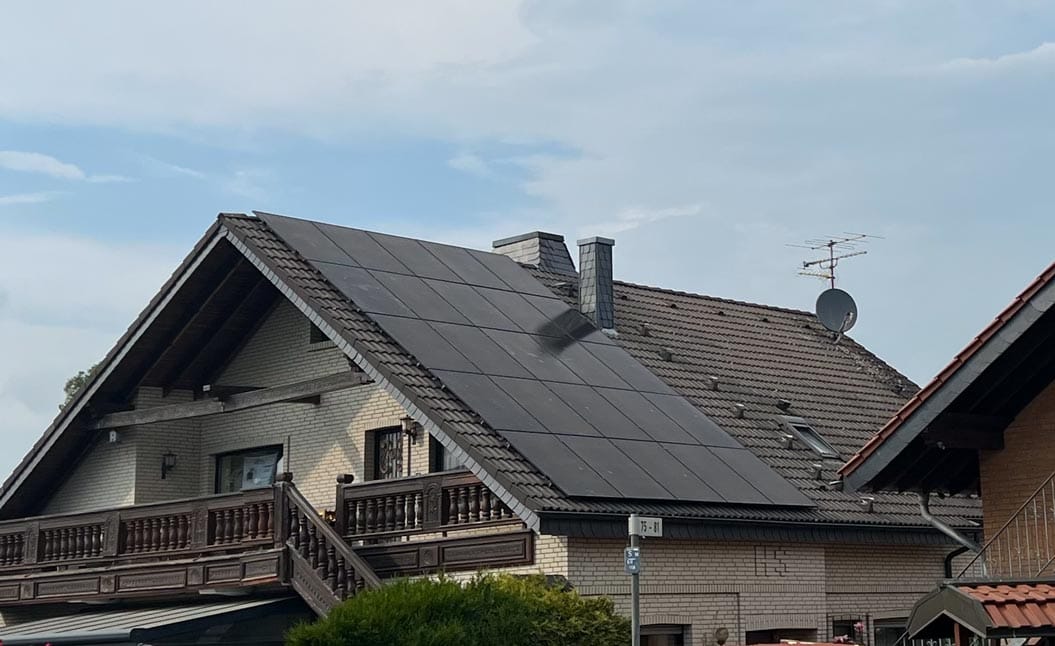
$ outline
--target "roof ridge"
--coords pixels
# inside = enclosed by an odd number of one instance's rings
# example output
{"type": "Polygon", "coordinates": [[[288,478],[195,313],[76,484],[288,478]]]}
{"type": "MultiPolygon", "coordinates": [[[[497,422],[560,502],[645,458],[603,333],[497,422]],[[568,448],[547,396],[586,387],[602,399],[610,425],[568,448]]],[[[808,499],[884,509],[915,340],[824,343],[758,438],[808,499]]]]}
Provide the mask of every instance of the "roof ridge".
{"type": "Polygon", "coordinates": [[[622,280],[615,280],[614,283],[629,287],[643,289],[665,293],[726,303],[747,306],[800,315],[815,316],[813,312],[805,310],[782,306],[735,299],[688,291],[643,284],[622,280]]]}

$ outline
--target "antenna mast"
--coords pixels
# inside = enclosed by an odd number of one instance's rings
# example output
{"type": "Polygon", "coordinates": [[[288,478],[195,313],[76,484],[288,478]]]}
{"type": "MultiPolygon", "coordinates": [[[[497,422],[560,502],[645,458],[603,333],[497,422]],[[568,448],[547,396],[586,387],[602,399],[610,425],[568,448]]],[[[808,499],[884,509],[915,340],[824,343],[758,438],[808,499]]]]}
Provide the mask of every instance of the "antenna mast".
{"type": "Polygon", "coordinates": [[[859,244],[866,243],[872,239],[881,239],[881,237],[867,234],[855,233],[846,233],[841,236],[830,236],[826,238],[817,238],[806,240],[804,244],[792,244],[788,246],[816,251],[827,250],[827,257],[803,261],[799,274],[805,276],[820,278],[829,282],[830,288],[834,289],[836,284],[836,270],[841,260],[867,254],[867,250],[858,248],[859,244]]]}

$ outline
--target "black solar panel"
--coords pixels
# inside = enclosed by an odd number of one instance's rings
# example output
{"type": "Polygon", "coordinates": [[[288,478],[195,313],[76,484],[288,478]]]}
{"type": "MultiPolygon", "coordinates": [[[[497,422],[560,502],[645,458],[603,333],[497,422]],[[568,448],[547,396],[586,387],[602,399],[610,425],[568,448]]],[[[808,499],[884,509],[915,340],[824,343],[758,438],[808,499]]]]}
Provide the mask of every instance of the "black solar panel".
{"type": "Polygon", "coordinates": [[[677,393],[508,257],[477,251],[270,215],[260,216],[282,239],[306,258],[362,311],[569,496],[698,501],[736,504],[811,505],[810,501],[677,393]]]}

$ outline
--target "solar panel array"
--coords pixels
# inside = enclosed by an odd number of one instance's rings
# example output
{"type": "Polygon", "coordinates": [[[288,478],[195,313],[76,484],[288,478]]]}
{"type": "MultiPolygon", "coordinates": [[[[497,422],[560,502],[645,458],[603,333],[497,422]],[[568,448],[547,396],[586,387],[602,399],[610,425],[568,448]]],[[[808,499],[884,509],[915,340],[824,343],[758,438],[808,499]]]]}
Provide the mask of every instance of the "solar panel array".
{"type": "Polygon", "coordinates": [[[389,335],[569,496],[693,501],[771,505],[811,505],[808,499],[595,327],[507,256],[262,213],[265,222],[389,335]]]}

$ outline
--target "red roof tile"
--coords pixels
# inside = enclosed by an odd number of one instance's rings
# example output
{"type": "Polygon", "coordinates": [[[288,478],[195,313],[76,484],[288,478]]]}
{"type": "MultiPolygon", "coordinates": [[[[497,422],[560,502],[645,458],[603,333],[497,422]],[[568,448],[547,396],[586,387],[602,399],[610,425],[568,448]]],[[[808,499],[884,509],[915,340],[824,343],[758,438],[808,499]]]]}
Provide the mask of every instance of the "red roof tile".
{"type": "Polygon", "coordinates": [[[1019,584],[1015,585],[983,585],[961,586],[957,590],[980,602],[993,624],[993,628],[1038,628],[1055,626],[1055,587],[1048,584],[1019,584]]]}

